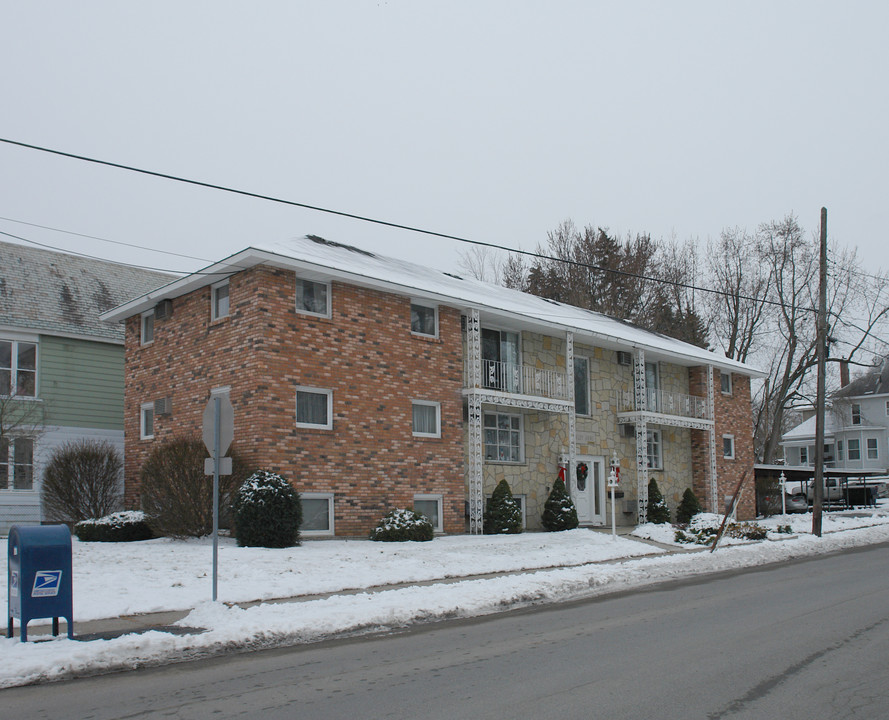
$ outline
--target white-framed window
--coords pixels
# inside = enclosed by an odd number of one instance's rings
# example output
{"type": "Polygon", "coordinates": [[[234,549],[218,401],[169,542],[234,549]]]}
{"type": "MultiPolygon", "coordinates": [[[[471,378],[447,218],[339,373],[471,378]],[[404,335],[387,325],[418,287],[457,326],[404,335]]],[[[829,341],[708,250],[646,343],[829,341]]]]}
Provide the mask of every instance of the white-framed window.
{"type": "Polygon", "coordinates": [[[330,317],[330,292],[331,288],[330,283],[314,281],[296,277],[296,313],[325,317],[330,317]]]}
{"type": "Polygon", "coordinates": [[[335,534],[334,523],[334,493],[300,492],[303,518],[300,528],[301,534],[308,536],[326,536],[335,534]]]}
{"type": "Polygon", "coordinates": [[[722,435],[723,447],[723,455],[725,459],[735,459],[735,443],[733,435],[722,435]]]}
{"type": "Polygon", "coordinates": [[[799,447],[800,461],[800,465],[808,465],[809,460],[808,447],[799,447]]]}
{"type": "Polygon", "coordinates": [[[837,448],[837,458],[838,462],[842,462],[844,459],[844,444],[842,440],[837,440],[836,446],[837,448]]]}
{"type": "Polygon", "coordinates": [[[574,356],[575,413],[579,415],[590,415],[590,403],[589,362],[588,358],[580,356],[574,356]]]}
{"type": "Polygon", "coordinates": [[[145,403],[140,406],[140,439],[146,440],[154,438],[154,402],[145,403]]]}
{"type": "Polygon", "coordinates": [[[861,425],[861,408],[860,404],[851,404],[851,421],[852,425],[861,425]]]}
{"type": "Polygon", "coordinates": [[[155,313],[153,309],[152,310],[142,313],[141,317],[140,332],[140,345],[148,345],[152,343],[154,338],[155,313]]]}
{"type": "Polygon", "coordinates": [[[523,423],[521,414],[513,414],[485,412],[483,419],[485,454],[485,461],[518,463],[523,461],[523,423]]]}
{"type": "Polygon", "coordinates": [[[720,388],[722,393],[728,395],[732,395],[732,377],[731,373],[720,372],[720,388]]]}
{"type": "Polygon", "coordinates": [[[34,470],[34,438],[5,436],[0,441],[0,490],[20,490],[29,491],[33,490],[34,470]]]}
{"type": "Polygon", "coordinates": [[[229,316],[230,312],[230,287],[229,280],[227,279],[211,286],[211,320],[217,320],[229,316]]]}
{"type": "Polygon", "coordinates": [[[861,459],[860,452],[860,440],[851,438],[847,442],[847,457],[849,461],[856,461],[861,459]]]}
{"type": "Polygon", "coordinates": [[[878,445],[878,439],[869,437],[870,438],[866,438],[866,451],[867,459],[874,460],[879,458],[878,445]]]}
{"type": "Polygon", "coordinates": [[[443,527],[442,506],[442,495],[438,494],[415,494],[413,500],[414,510],[430,519],[434,532],[442,532],[443,527]]]}
{"type": "Polygon", "coordinates": [[[663,469],[662,444],[662,438],[660,430],[647,430],[647,460],[649,469],[659,470],[663,469]]]}
{"type": "Polygon", "coordinates": [[[33,342],[27,342],[16,340],[0,340],[0,396],[36,397],[37,391],[37,344],[33,342]]]}
{"type": "Polygon", "coordinates": [[[306,428],[329,429],[333,428],[332,411],[332,390],[306,387],[298,387],[296,391],[296,427],[306,428]]]}
{"type": "Polygon", "coordinates": [[[659,364],[656,362],[645,362],[645,377],[647,405],[647,410],[654,412],[661,412],[660,374],[659,369],[659,364]]]}
{"type": "Polygon", "coordinates": [[[410,306],[411,318],[411,330],[412,334],[431,337],[438,337],[438,307],[417,301],[412,301],[410,306]]]}
{"type": "Polygon", "coordinates": [[[886,415],[889,416],[889,400],[887,400],[886,403],[886,415]]]}
{"type": "Polygon", "coordinates": [[[412,400],[412,434],[416,437],[420,437],[441,438],[441,407],[439,402],[435,402],[420,400],[412,400]]]}

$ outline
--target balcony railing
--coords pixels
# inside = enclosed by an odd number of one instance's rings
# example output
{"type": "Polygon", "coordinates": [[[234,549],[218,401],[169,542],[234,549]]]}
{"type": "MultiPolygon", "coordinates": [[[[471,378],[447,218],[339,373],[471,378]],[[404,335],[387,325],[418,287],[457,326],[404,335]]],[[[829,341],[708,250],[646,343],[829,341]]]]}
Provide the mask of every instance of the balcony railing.
{"type": "MultiPolygon", "coordinates": [[[[679,393],[656,390],[646,390],[646,411],[654,413],[703,420],[711,420],[710,414],[708,410],[706,398],[679,393]]],[[[617,391],[617,413],[637,412],[634,391],[617,391]]]]}
{"type": "MultiPolygon", "coordinates": [[[[482,359],[481,364],[481,387],[513,394],[543,397],[550,399],[569,400],[567,373],[524,365],[482,359]]],[[[464,375],[465,386],[469,386],[471,374],[467,363],[464,375]]]]}

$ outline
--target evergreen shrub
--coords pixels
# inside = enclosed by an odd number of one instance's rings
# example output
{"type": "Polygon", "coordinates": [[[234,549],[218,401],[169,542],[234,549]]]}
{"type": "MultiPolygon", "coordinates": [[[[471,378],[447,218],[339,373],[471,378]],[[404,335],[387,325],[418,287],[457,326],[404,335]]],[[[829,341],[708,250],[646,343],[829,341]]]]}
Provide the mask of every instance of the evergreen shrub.
{"type": "Polygon", "coordinates": [[[154,537],[154,533],[148,523],[145,513],[138,511],[125,511],[115,513],[99,518],[83,520],[75,524],[74,533],[81,542],[126,542],[146,540],[154,537]]]}
{"type": "Polygon", "coordinates": [[[289,547],[300,544],[299,527],[302,521],[302,507],[299,494],[287,480],[275,473],[261,470],[254,473],[241,485],[233,500],[234,526],[238,545],[277,548],[289,547]]]}
{"type": "Polygon", "coordinates": [[[687,524],[693,516],[705,510],[691,489],[687,488],[684,492],[682,499],[676,511],[676,521],[680,524],[687,524]]]}
{"type": "Polygon", "coordinates": [[[514,534],[522,532],[522,523],[521,508],[514,498],[507,481],[503,478],[498,484],[493,492],[491,499],[487,502],[484,514],[484,533],[489,534],[514,534]]]}
{"type": "Polygon", "coordinates": [[[548,531],[559,531],[577,528],[579,524],[576,508],[567,491],[564,481],[560,477],[555,482],[545,504],[541,520],[544,528],[548,531]]]}
{"type": "Polygon", "coordinates": [[[647,522],[657,524],[664,524],[670,522],[670,514],[664,498],[660,491],[655,479],[651,477],[648,487],[648,499],[647,522]]]}
{"type": "Polygon", "coordinates": [[[371,540],[389,542],[412,541],[432,541],[434,534],[433,524],[427,517],[410,509],[394,509],[385,515],[371,532],[369,536],[371,540]]]}

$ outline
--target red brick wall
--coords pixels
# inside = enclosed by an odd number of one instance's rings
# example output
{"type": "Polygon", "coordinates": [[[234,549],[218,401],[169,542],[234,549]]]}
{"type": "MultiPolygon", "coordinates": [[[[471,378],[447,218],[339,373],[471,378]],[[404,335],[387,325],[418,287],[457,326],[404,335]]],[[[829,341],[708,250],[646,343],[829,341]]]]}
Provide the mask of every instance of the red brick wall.
{"type": "Polygon", "coordinates": [[[410,334],[410,298],[333,282],[331,319],[302,315],[295,312],[295,275],[291,272],[258,266],[230,278],[231,316],[210,322],[210,289],[206,287],[174,300],[171,318],[155,321],[155,340],[150,346],[139,347],[139,316],[127,320],[126,357],[126,473],[128,506],[138,506],[138,471],[153,443],[179,433],[200,434],[202,413],[212,388],[229,385],[235,414],[235,448],[255,466],[282,473],[302,492],[334,492],[336,535],[366,535],[377,521],[391,507],[411,507],[415,493],[442,494],[445,533],[464,531],[464,477],[462,435],[462,354],[459,310],[439,307],[439,339],[423,338],[410,334]],[[295,427],[295,398],[297,385],[333,390],[333,431],[295,427]],[[440,401],[442,438],[413,438],[411,399],[440,401]],[[155,418],[155,440],[139,440],[140,404],[171,395],[173,415],[155,418]]]}

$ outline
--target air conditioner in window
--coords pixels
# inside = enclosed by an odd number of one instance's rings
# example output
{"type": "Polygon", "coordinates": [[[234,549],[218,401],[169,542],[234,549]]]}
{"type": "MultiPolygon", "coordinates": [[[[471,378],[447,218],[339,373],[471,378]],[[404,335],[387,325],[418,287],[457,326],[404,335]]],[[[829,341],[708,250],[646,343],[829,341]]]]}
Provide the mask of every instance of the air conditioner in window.
{"type": "Polygon", "coordinates": [[[620,431],[620,437],[625,438],[635,439],[635,424],[623,423],[619,425],[620,431]]]}
{"type": "Polygon", "coordinates": [[[159,416],[170,415],[172,411],[171,397],[164,397],[166,398],[157,399],[154,404],[154,412],[155,416],[159,416]]]}
{"type": "Polygon", "coordinates": [[[158,303],[155,307],[155,318],[161,320],[166,319],[170,317],[172,313],[172,300],[166,299],[158,303]]]}
{"type": "Polygon", "coordinates": [[[619,365],[629,366],[633,364],[633,360],[632,353],[625,351],[617,351],[617,361],[619,365]]]}

